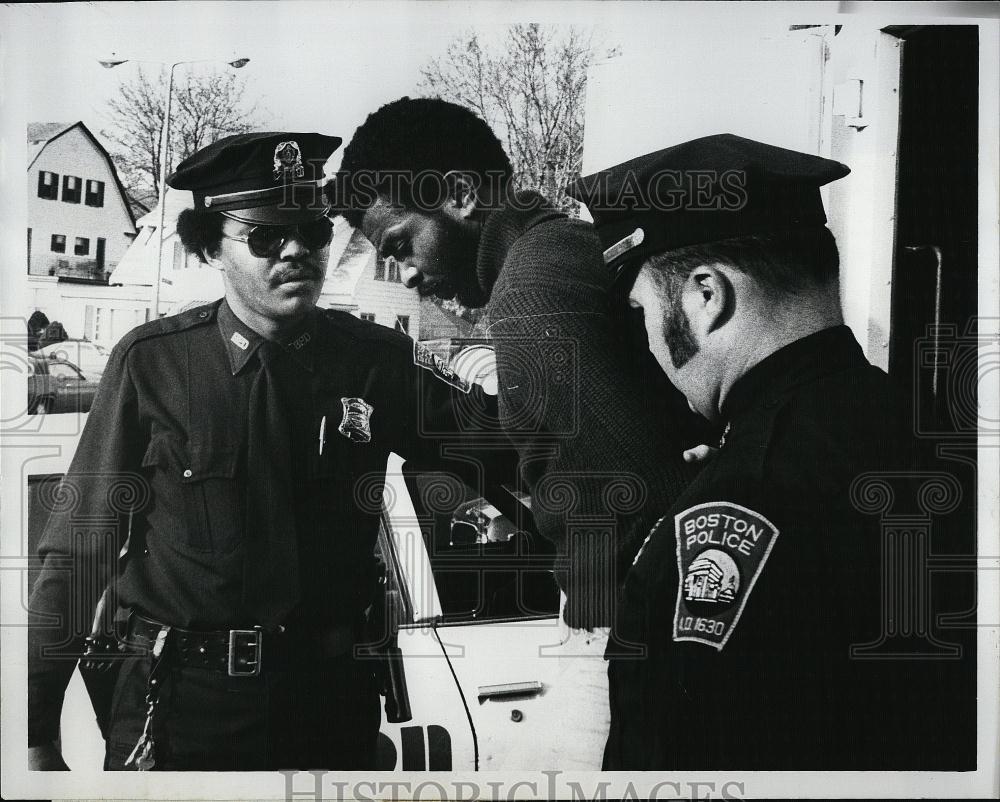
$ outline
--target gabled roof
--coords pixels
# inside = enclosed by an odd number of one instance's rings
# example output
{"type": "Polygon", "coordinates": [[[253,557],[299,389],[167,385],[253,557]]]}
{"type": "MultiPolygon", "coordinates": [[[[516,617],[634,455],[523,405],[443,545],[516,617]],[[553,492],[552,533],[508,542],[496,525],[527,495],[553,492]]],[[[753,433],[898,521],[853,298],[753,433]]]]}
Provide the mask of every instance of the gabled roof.
{"type": "Polygon", "coordinates": [[[74,123],[29,123],[27,127],[28,151],[28,165],[26,169],[30,170],[37,158],[48,144],[78,126],[91,141],[99,152],[104,158],[113,177],[131,223],[135,228],[135,218],[133,210],[129,201],[129,197],[123,186],[110,156],[104,147],[81,120],[74,123]]]}
{"type": "Polygon", "coordinates": [[[330,296],[333,301],[343,304],[352,302],[358,282],[374,255],[374,250],[359,229],[353,229],[343,218],[337,217],[334,223],[334,232],[330,248],[327,275],[324,287],[324,295],[330,296]]]}

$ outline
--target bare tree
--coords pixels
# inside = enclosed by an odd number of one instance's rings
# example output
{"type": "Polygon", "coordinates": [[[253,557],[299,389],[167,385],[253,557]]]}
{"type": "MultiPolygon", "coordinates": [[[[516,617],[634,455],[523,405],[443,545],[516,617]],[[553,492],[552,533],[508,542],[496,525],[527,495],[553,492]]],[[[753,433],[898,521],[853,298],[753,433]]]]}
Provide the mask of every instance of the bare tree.
{"type": "MultiPolygon", "coordinates": [[[[109,127],[101,133],[106,140],[115,144],[111,154],[123,182],[133,198],[149,206],[157,202],[162,129],[168,73],[163,69],[153,77],[140,70],[122,82],[119,95],[109,100],[106,107],[109,127]]],[[[175,72],[171,111],[168,172],[189,155],[222,136],[246,132],[256,128],[257,103],[247,105],[245,80],[232,71],[175,72]]]]}
{"type": "Polygon", "coordinates": [[[574,27],[519,24],[510,26],[503,41],[490,45],[473,31],[452,41],[443,57],[431,60],[423,70],[420,91],[470,107],[487,121],[505,144],[514,167],[517,187],[539,191],[564,210],[575,212],[577,204],[565,195],[565,185],[580,175],[583,141],[586,72],[594,53],[591,33],[574,27]]]}

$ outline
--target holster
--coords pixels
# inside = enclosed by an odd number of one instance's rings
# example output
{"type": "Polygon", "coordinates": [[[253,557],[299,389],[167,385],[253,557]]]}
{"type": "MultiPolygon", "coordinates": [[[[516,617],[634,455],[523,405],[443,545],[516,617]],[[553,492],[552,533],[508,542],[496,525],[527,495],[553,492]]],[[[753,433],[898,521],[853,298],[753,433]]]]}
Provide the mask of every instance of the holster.
{"type": "Polygon", "coordinates": [[[85,639],[85,651],[79,662],[79,670],[91,701],[102,736],[107,739],[113,695],[124,657],[114,630],[114,621],[117,605],[114,593],[110,584],[105,589],[96,607],[90,634],[85,639]]]}

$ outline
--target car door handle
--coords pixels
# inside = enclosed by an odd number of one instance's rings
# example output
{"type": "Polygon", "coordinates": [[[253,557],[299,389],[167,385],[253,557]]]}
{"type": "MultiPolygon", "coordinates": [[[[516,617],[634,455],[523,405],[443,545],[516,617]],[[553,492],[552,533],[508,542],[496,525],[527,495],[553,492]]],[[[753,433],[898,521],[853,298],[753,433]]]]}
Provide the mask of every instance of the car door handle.
{"type": "Polygon", "coordinates": [[[526,681],[492,685],[480,686],[478,690],[478,698],[480,703],[488,699],[518,698],[537,695],[543,690],[543,684],[538,681],[526,681]]]}

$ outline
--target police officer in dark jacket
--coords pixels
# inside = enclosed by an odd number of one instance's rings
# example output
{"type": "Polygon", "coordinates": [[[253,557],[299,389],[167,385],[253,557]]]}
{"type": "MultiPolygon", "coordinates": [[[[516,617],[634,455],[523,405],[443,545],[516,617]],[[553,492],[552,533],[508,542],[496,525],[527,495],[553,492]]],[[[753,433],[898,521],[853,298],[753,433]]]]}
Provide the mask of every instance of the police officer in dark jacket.
{"type": "Polygon", "coordinates": [[[372,661],[353,657],[376,586],[375,543],[388,453],[434,464],[442,441],[423,434],[462,431],[464,419],[484,420],[486,399],[401,334],[335,311],[317,309],[332,230],[318,186],[325,162],[341,139],[312,133],[258,133],[227,137],[186,159],[169,179],[171,187],[193,191],[194,209],[183,212],[177,226],[186,247],[224,275],[224,300],[140,326],[125,337],[113,352],[69,472],[57,491],[39,552],[44,564],[30,600],[29,751],[34,768],[66,768],[55,747],[63,695],[101,590],[111,580],[121,611],[122,661],[111,708],[106,761],[107,769],[256,770],[283,768],[372,769],[380,715],[372,661]]]}
{"type": "Polygon", "coordinates": [[[677,145],[581,180],[574,191],[590,205],[612,269],[634,308],[643,312],[650,351],[697,412],[726,426],[718,452],[649,534],[626,579],[610,660],[611,726],[604,767],[612,770],[735,769],[957,770],[975,768],[975,648],[971,629],[940,630],[934,623],[940,613],[964,613],[975,603],[972,581],[956,588],[927,578],[926,551],[961,553],[969,544],[964,532],[938,528],[930,538],[932,517],[956,506],[960,494],[955,476],[923,461],[914,444],[905,408],[884,373],[871,365],[841,316],[836,243],[826,224],[819,187],[850,172],[837,162],[722,134],[677,145]],[[878,519],[892,505],[910,505],[905,527],[891,532],[878,519]],[[626,186],[637,203],[619,202],[626,186]]]}

